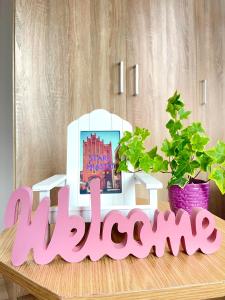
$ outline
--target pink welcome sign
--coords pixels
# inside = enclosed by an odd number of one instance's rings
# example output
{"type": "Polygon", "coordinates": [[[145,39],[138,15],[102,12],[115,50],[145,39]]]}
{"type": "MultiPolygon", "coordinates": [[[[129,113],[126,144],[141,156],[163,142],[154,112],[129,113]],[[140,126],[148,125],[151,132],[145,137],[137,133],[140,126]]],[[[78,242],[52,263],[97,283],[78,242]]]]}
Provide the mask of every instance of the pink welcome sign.
{"type": "Polygon", "coordinates": [[[19,266],[26,261],[29,251],[33,248],[34,259],[37,264],[48,264],[59,254],[66,262],[79,262],[89,256],[92,261],[96,261],[106,255],[114,259],[122,259],[131,254],[139,258],[146,258],[153,248],[155,254],[159,257],[163,256],[167,239],[171,253],[176,256],[179,252],[181,244],[185,252],[190,255],[199,250],[206,254],[210,254],[218,250],[221,243],[221,235],[215,227],[215,222],[212,214],[206,210],[200,209],[194,209],[191,216],[183,210],[179,210],[176,216],[172,211],[162,212],[156,211],[152,224],[147,215],[139,209],[132,209],[126,218],[119,211],[111,211],[105,218],[102,225],[100,217],[100,184],[99,179],[93,179],[90,185],[91,191],[91,198],[92,220],[90,226],[89,231],[85,233],[85,222],[83,218],[79,216],[69,216],[68,212],[69,202],[69,187],[61,188],[58,195],[58,210],[55,227],[51,240],[47,244],[48,236],[48,220],[50,201],[48,198],[43,198],[31,220],[32,200],[32,192],[30,188],[24,187],[18,189],[12,194],[7,207],[5,215],[5,225],[7,229],[16,223],[16,214],[18,203],[20,206],[20,213],[18,217],[17,230],[12,252],[12,262],[14,266],[19,266]],[[126,233],[124,240],[119,243],[115,243],[111,238],[112,228],[117,223],[119,233],[126,233]],[[134,239],[134,227],[137,228],[138,239],[134,239]]]}

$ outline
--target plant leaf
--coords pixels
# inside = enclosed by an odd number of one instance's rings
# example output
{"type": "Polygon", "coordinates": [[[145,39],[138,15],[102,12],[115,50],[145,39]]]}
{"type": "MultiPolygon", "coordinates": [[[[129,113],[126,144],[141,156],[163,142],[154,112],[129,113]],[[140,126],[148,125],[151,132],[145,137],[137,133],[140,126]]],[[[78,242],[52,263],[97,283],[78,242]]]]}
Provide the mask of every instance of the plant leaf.
{"type": "Polygon", "coordinates": [[[128,149],[128,147],[123,143],[121,143],[121,144],[118,151],[119,157],[120,158],[122,158],[124,154],[125,154],[128,149]]]}
{"type": "Polygon", "coordinates": [[[213,161],[213,159],[207,155],[207,154],[203,152],[202,154],[197,157],[197,161],[199,162],[201,170],[207,172],[209,172],[211,165],[213,161]]]}
{"type": "Polygon", "coordinates": [[[154,159],[155,155],[156,157],[157,151],[157,146],[156,146],[149,151],[147,153],[150,158],[154,159]]]}
{"type": "Polygon", "coordinates": [[[178,111],[184,106],[184,104],[180,97],[180,95],[176,92],[178,91],[176,91],[173,96],[168,99],[167,107],[166,110],[171,116],[171,117],[175,119],[177,116],[178,111]]]}
{"type": "Polygon", "coordinates": [[[144,141],[149,135],[150,137],[150,131],[148,129],[144,128],[136,127],[134,133],[134,135],[141,137],[141,139],[144,141]]]}
{"type": "Polygon", "coordinates": [[[205,131],[200,122],[193,122],[192,124],[188,126],[184,129],[183,129],[181,133],[183,134],[181,135],[185,135],[189,137],[190,138],[196,133],[205,133],[205,131]]]}
{"type": "Polygon", "coordinates": [[[196,151],[202,151],[204,150],[204,146],[209,142],[209,138],[205,136],[202,136],[198,133],[196,133],[192,136],[191,141],[192,149],[196,151]]]}
{"type": "Polygon", "coordinates": [[[165,139],[162,144],[161,151],[165,153],[168,157],[174,154],[173,147],[172,149],[172,144],[166,139],[165,139]]]}
{"type": "Polygon", "coordinates": [[[125,131],[123,137],[121,138],[119,143],[121,144],[126,142],[130,140],[132,136],[132,133],[128,131],[125,131]]]}
{"type": "Polygon", "coordinates": [[[182,177],[186,174],[190,174],[191,172],[190,164],[187,162],[182,164],[177,165],[177,167],[175,171],[174,173],[173,171],[173,175],[178,179],[182,177]]]}
{"type": "Polygon", "coordinates": [[[186,177],[182,177],[176,178],[177,177],[173,177],[169,180],[168,185],[168,186],[177,185],[181,187],[182,188],[188,183],[188,179],[184,178],[186,177]]]}
{"type": "Polygon", "coordinates": [[[171,167],[172,171],[176,171],[175,170],[177,166],[177,163],[175,159],[174,158],[171,162],[171,167]]]}
{"type": "Polygon", "coordinates": [[[224,162],[225,160],[225,143],[221,141],[218,141],[216,146],[212,148],[207,151],[206,150],[207,155],[213,159],[215,163],[219,163],[219,164],[224,162]]]}
{"type": "Polygon", "coordinates": [[[140,165],[140,170],[141,168],[144,172],[148,173],[150,170],[150,169],[153,165],[153,161],[149,156],[148,154],[144,154],[140,160],[139,159],[140,165]]]}
{"type": "Polygon", "coordinates": [[[168,171],[168,166],[169,164],[167,160],[164,160],[162,164],[161,172],[162,171],[166,171],[164,172],[168,171]]]}
{"type": "Polygon", "coordinates": [[[164,161],[163,158],[159,155],[158,155],[154,157],[152,169],[153,172],[166,171],[168,170],[168,163],[165,159],[164,161]]]}
{"type": "Polygon", "coordinates": [[[190,162],[190,175],[192,175],[196,172],[194,171],[200,167],[200,163],[196,160],[194,160],[190,162]]]}
{"type": "Polygon", "coordinates": [[[209,178],[215,182],[222,194],[224,194],[225,192],[225,170],[219,167],[215,167],[209,175],[209,178]]]}
{"type": "Polygon", "coordinates": [[[191,113],[191,111],[185,111],[183,107],[178,111],[180,119],[182,120],[183,119],[187,119],[188,117],[191,113]]]}
{"type": "Polygon", "coordinates": [[[177,131],[181,129],[182,127],[182,125],[180,121],[179,120],[177,121],[173,121],[175,120],[171,119],[167,122],[166,127],[167,128],[168,128],[170,133],[172,137],[176,135],[177,131]]]}
{"type": "Polygon", "coordinates": [[[126,173],[128,170],[127,161],[125,160],[123,160],[119,162],[119,165],[117,169],[117,172],[125,171],[126,173]]]}

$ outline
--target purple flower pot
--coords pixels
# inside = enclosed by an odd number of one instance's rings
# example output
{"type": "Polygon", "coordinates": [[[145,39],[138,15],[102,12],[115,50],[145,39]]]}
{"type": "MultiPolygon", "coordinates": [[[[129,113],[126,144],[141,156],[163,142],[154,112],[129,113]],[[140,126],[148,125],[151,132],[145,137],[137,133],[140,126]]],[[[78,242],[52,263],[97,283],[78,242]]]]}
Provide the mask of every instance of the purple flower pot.
{"type": "Polygon", "coordinates": [[[173,185],[168,188],[169,199],[170,205],[171,210],[176,213],[179,208],[181,208],[185,210],[190,214],[192,210],[192,208],[196,207],[200,207],[206,209],[208,209],[209,196],[209,182],[205,182],[201,180],[196,180],[192,183],[187,184],[184,188],[182,188],[177,185],[173,185]]]}

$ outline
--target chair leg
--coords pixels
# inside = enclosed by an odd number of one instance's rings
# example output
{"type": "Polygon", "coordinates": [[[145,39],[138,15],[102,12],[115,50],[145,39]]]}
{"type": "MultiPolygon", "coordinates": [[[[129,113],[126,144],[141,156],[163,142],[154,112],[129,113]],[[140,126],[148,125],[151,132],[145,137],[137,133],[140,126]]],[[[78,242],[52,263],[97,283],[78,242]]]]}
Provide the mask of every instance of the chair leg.
{"type": "Polygon", "coordinates": [[[18,285],[19,284],[14,283],[10,280],[7,277],[3,276],[3,281],[4,279],[5,286],[8,296],[8,300],[16,300],[20,298],[20,297],[27,296],[29,293],[23,288],[18,285]]]}
{"type": "Polygon", "coordinates": [[[17,300],[17,293],[16,284],[11,281],[7,278],[3,276],[3,279],[5,284],[6,290],[8,294],[8,300],[17,300]]]}
{"type": "Polygon", "coordinates": [[[155,189],[150,189],[149,192],[150,201],[150,205],[154,210],[158,208],[157,192],[157,190],[155,189]]]}

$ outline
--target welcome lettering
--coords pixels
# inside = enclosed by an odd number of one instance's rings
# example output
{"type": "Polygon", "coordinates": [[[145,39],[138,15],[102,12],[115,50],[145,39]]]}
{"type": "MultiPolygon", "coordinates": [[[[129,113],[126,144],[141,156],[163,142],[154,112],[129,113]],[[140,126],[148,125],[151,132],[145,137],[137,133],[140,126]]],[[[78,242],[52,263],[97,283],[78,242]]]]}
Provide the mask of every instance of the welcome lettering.
{"type": "Polygon", "coordinates": [[[32,204],[32,189],[25,187],[19,188],[12,194],[7,207],[5,215],[5,227],[8,228],[14,225],[17,221],[17,211],[18,203],[20,206],[16,235],[13,247],[11,260],[14,266],[21,266],[27,259],[29,253],[33,248],[34,260],[37,264],[48,264],[59,254],[66,262],[79,262],[89,256],[92,261],[96,261],[107,255],[114,259],[122,259],[131,254],[139,258],[144,258],[148,256],[153,249],[156,256],[160,257],[164,255],[167,240],[170,251],[173,255],[177,256],[181,247],[189,256],[199,250],[206,254],[210,254],[218,250],[221,243],[221,235],[215,227],[214,217],[209,211],[195,208],[190,216],[185,210],[179,210],[176,216],[172,211],[162,212],[156,211],[152,223],[144,212],[139,209],[134,209],[129,212],[128,216],[124,216],[118,211],[111,211],[105,218],[102,225],[100,215],[100,183],[99,179],[93,179],[90,184],[91,194],[91,206],[92,216],[89,231],[85,233],[85,222],[83,218],[79,216],[69,216],[68,210],[69,204],[69,188],[65,187],[61,188],[58,195],[58,209],[55,227],[51,240],[48,244],[48,221],[50,202],[49,198],[43,198],[31,220],[32,204]],[[118,232],[125,233],[125,237],[119,244],[112,240],[112,227],[117,224],[118,232]],[[136,231],[137,238],[134,238],[134,228],[136,231]]]}

